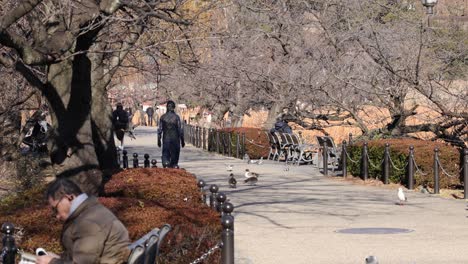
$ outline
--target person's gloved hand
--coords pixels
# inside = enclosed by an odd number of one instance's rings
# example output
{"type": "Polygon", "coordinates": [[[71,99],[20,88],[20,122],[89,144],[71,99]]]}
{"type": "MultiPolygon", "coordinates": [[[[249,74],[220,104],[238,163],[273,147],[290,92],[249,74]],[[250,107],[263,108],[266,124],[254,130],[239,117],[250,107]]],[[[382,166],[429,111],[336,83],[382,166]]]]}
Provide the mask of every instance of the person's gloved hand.
{"type": "Polygon", "coordinates": [[[181,147],[184,148],[185,146],[185,141],[183,140],[181,140],[181,147]]]}
{"type": "Polygon", "coordinates": [[[158,138],[157,143],[158,147],[161,147],[161,139],[158,135],[158,138]]]}

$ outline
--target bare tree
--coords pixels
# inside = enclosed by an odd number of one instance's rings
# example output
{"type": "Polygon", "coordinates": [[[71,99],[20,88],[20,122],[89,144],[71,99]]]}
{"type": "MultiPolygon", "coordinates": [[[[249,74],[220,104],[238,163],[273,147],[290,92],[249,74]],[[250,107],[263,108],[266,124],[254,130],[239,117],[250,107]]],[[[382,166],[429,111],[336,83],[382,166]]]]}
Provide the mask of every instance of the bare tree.
{"type": "Polygon", "coordinates": [[[170,1],[160,1],[68,0],[64,1],[48,0],[27,0],[23,1],[4,1],[0,21],[0,42],[4,50],[0,58],[0,62],[4,67],[13,68],[17,71],[38,91],[45,97],[50,107],[53,126],[52,136],[49,144],[50,156],[58,177],[73,177],[87,193],[96,194],[102,184],[103,172],[116,168],[115,149],[111,120],[111,107],[108,102],[106,90],[112,79],[129,54],[133,54],[137,51],[163,50],[163,43],[180,36],[171,30],[190,24],[179,12],[187,1],[178,0],[170,1]]]}

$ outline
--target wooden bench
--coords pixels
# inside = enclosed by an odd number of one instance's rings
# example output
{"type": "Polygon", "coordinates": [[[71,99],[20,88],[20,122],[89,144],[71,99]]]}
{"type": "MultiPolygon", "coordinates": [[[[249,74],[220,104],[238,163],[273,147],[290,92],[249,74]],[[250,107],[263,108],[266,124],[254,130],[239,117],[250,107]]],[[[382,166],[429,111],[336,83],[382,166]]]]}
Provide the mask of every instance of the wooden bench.
{"type": "Polygon", "coordinates": [[[127,264],[153,264],[157,263],[157,259],[159,255],[160,246],[164,238],[171,229],[171,227],[169,224],[165,224],[162,228],[156,228],[152,230],[136,241],[129,245],[129,248],[131,251],[127,264]]]}

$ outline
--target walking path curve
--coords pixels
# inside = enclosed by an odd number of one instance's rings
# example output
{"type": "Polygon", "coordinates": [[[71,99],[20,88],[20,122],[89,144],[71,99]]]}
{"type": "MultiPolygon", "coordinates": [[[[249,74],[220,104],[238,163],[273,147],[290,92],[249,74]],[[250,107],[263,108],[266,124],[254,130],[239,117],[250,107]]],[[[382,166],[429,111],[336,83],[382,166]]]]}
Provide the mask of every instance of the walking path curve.
{"type": "MultiPolygon", "coordinates": [[[[235,207],[235,248],[236,264],[285,264],[341,263],[345,264],[364,263],[365,256],[374,255],[382,263],[419,263],[423,264],[468,263],[468,251],[466,247],[468,236],[468,213],[465,200],[450,200],[407,190],[408,202],[403,206],[397,206],[397,190],[368,186],[354,185],[346,182],[336,181],[321,175],[317,168],[310,166],[290,167],[289,171],[284,170],[284,164],[266,160],[263,165],[247,164],[243,161],[206,152],[189,145],[181,151],[180,166],[210,184],[217,184],[235,207]],[[336,231],[350,228],[396,228],[407,229],[411,232],[392,234],[345,234],[336,231]],[[256,186],[243,185],[244,172],[246,168],[261,175],[256,186]],[[230,189],[227,181],[229,173],[225,169],[226,164],[234,164],[234,174],[238,181],[238,188],[230,189]]],[[[161,149],[156,146],[156,128],[141,127],[136,129],[137,140],[127,140],[126,149],[131,153],[147,154],[161,162],[161,149]]]]}

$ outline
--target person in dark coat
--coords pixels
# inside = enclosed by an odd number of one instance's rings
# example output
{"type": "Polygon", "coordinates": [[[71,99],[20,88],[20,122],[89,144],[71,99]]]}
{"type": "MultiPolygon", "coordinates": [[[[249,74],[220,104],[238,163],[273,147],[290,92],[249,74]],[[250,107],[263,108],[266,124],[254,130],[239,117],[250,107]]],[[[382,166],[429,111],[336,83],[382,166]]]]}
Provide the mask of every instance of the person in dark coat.
{"type": "Polygon", "coordinates": [[[146,110],[146,112],[148,116],[148,124],[149,126],[153,126],[153,122],[154,108],[150,106],[150,108],[149,106],[146,110]]]}
{"type": "Polygon", "coordinates": [[[288,123],[281,118],[278,118],[276,121],[275,125],[274,123],[274,128],[271,129],[270,132],[271,133],[277,132],[284,133],[292,134],[292,129],[288,124],[288,123]]]}
{"type": "Polygon", "coordinates": [[[178,168],[178,164],[180,152],[180,147],[185,147],[184,134],[180,118],[175,112],[175,103],[172,101],[167,101],[167,112],[161,116],[159,121],[158,138],[158,147],[161,147],[161,139],[163,147],[162,152],[162,161],[163,167],[178,168]]]}
{"type": "Polygon", "coordinates": [[[64,252],[59,256],[50,252],[46,255],[38,256],[36,262],[38,264],[92,263],[109,263],[122,264],[127,262],[130,251],[128,247],[130,241],[127,229],[122,223],[110,210],[100,203],[96,197],[90,196],[82,192],[80,188],[71,180],[64,178],[59,178],[49,184],[46,195],[54,216],[63,223],[63,227],[61,237],[61,242],[64,252]]]}
{"type": "Polygon", "coordinates": [[[128,114],[123,108],[122,104],[118,103],[116,107],[116,110],[113,111],[112,117],[112,121],[117,138],[121,143],[120,149],[123,150],[124,138],[125,132],[128,128],[129,118],[128,119],[128,114]]]}

